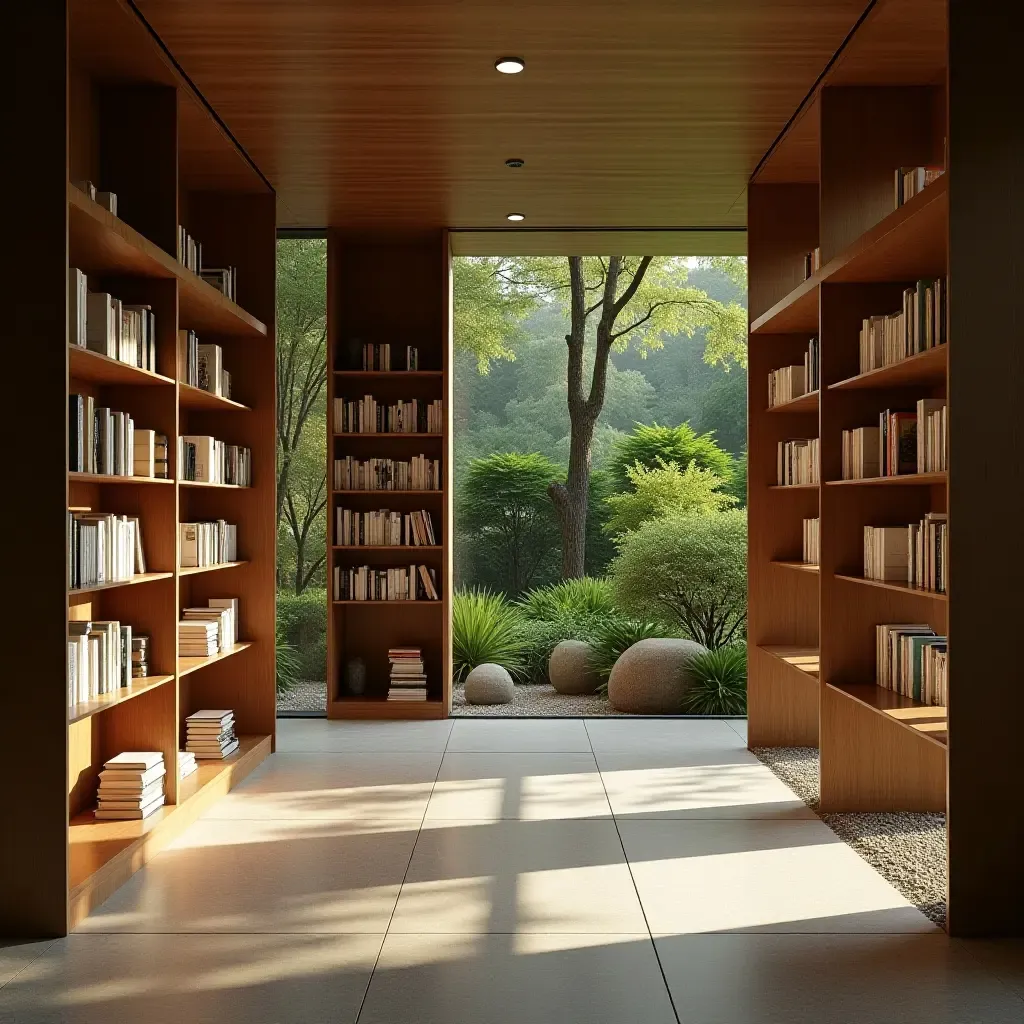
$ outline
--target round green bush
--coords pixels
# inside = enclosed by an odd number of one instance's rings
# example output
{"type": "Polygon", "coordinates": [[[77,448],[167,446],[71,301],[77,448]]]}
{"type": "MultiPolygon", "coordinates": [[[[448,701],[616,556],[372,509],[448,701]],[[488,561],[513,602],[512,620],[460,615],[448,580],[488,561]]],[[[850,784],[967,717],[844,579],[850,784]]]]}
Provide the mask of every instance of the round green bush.
{"type": "Polygon", "coordinates": [[[327,635],[327,595],[325,589],[310,589],[299,595],[279,592],[277,598],[277,633],[283,646],[282,653],[288,663],[285,677],[294,680],[325,680],[327,661],[326,639],[327,635]]]}

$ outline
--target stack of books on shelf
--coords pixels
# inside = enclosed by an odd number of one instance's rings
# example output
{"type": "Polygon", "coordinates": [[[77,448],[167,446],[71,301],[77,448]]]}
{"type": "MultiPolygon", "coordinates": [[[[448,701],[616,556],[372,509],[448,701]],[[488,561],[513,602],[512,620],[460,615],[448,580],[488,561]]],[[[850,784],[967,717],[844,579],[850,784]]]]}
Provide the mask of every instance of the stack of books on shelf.
{"type": "Polygon", "coordinates": [[[440,460],[421,455],[406,461],[383,458],[361,460],[348,456],[334,461],[333,472],[333,487],[335,491],[356,490],[441,490],[442,482],[440,460]]]}
{"type": "Polygon", "coordinates": [[[85,511],[68,510],[69,589],[74,589],[130,580],[138,573],[146,573],[143,551],[141,524],[137,517],[85,511]]]}
{"type": "Polygon", "coordinates": [[[248,487],[252,485],[252,467],[251,450],[246,447],[227,444],[207,435],[181,435],[179,439],[179,456],[180,480],[248,487]]]}
{"type": "Polygon", "coordinates": [[[902,308],[899,312],[864,319],[860,331],[859,354],[860,372],[864,373],[900,362],[905,359],[945,343],[947,339],[946,325],[947,317],[946,306],[947,286],[944,278],[918,280],[916,285],[904,291],[902,308]]]}
{"type": "Polygon", "coordinates": [[[817,337],[812,337],[802,365],[786,366],[769,372],[768,387],[768,403],[770,408],[792,401],[806,394],[816,392],[820,387],[820,349],[817,337]]]}
{"type": "Polygon", "coordinates": [[[948,706],[947,638],[936,634],[928,624],[884,624],[876,626],[877,682],[879,686],[928,705],[948,706]]]}
{"type": "Polygon", "coordinates": [[[777,483],[782,486],[816,484],[820,483],[820,450],[819,439],[796,439],[777,443],[777,483]]]}
{"type": "Polygon", "coordinates": [[[398,702],[422,702],[427,700],[427,681],[421,648],[412,647],[397,647],[389,649],[388,656],[391,667],[390,672],[390,684],[387,700],[398,702]]]}
{"type": "Polygon", "coordinates": [[[183,226],[179,225],[177,231],[177,260],[188,269],[197,274],[202,274],[202,245],[191,237],[183,226]]]}
{"type": "Polygon", "coordinates": [[[387,343],[381,344],[367,343],[362,346],[362,371],[390,371],[394,369],[413,371],[418,370],[418,348],[411,346],[404,346],[404,365],[400,367],[392,367],[391,350],[392,346],[387,343]]]}
{"type": "Polygon", "coordinates": [[[945,472],[948,468],[947,460],[948,450],[948,428],[947,405],[945,399],[920,399],[917,404],[916,426],[917,446],[917,473],[945,472]]]}
{"type": "Polygon", "coordinates": [[[366,566],[345,568],[334,566],[334,599],[358,601],[403,601],[426,600],[435,601],[439,599],[435,570],[423,565],[412,565],[399,568],[381,568],[366,566]]]}
{"type": "Polygon", "coordinates": [[[944,172],[944,168],[937,166],[920,166],[909,168],[896,168],[894,176],[894,202],[897,209],[939,178],[944,172]]]}
{"type": "Polygon", "coordinates": [[[816,272],[821,268],[821,251],[820,246],[805,254],[804,261],[804,279],[807,280],[816,272]]]}
{"type": "Polygon", "coordinates": [[[433,545],[437,544],[430,512],[422,510],[404,514],[386,509],[363,513],[339,507],[336,511],[336,544],[344,546],[416,546],[433,545]]]}
{"type": "Polygon", "coordinates": [[[98,804],[95,816],[97,820],[121,820],[144,819],[159,809],[164,803],[164,778],[166,771],[162,752],[150,751],[120,753],[106,762],[99,776],[98,804]]]}
{"type": "Polygon", "coordinates": [[[222,519],[215,521],[193,522],[179,524],[180,543],[180,568],[204,567],[237,561],[237,525],[228,523],[222,519]]]}
{"type": "Polygon", "coordinates": [[[132,635],[131,640],[131,677],[134,679],[147,677],[149,673],[149,637],[144,635],[132,635]]]}
{"type": "MultiPolygon", "coordinates": [[[[68,400],[68,418],[69,472],[75,472],[126,477],[133,476],[152,478],[157,475],[157,451],[161,445],[166,451],[166,437],[153,431],[136,428],[133,419],[129,414],[94,405],[93,396],[69,393],[68,400]]],[[[160,468],[165,475],[167,470],[165,457],[160,468]]]]}
{"type": "Polygon", "coordinates": [[[231,398],[231,375],[224,369],[223,350],[221,346],[214,344],[201,344],[195,331],[182,329],[179,333],[179,346],[182,352],[184,372],[182,382],[190,386],[206,391],[219,397],[231,398]]]}
{"type": "Polygon", "coordinates": [[[217,653],[227,653],[236,645],[238,633],[238,598],[210,598],[206,606],[198,606],[183,609],[179,626],[179,647],[185,637],[189,639],[190,652],[181,651],[182,656],[192,656],[207,657],[217,653]],[[191,653],[192,648],[199,648],[198,653],[191,653]]]}
{"type": "Polygon", "coordinates": [[[187,737],[186,742],[186,750],[201,760],[211,759],[217,760],[226,758],[237,750],[239,744],[234,729],[234,712],[230,710],[200,710],[187,717],[186,722],[187,737]]]}
{"type": "Polygon", "coordinates": [[[912,523],[907,528],[908,581],[915,586],[940,593],[945,593],[947,588],[948,542],[948,516],[944,513],[927,513],[919,523],[912,523]]]}
{"type": "Polygon", "coordinates": [[[183,620],[178,623],[178,639],[179,657],[186,658],[204,658],[211,657],[217,654],[219,650],[219,639],[218,622],[210,620],[183,620]]]}
{"type": "Polygon", "coordinates": [[[202,279],[232,301],[236,301],[237,267],[207,268],[200,266],[199,272],[202,279]]]}
{"type": "Polygon", "coordinates": [[[72,182],[75,187],[84,193],[93,201],[97,203],[114,216],[118,214],[117,193],[97,190],[96,186],[89,180],[77,180],[72,182]]]}
{"type": "Polygon", "coordinates": [[[851,480],[873,478],[879,476],[880,458],[879,441],[879,429],[875,427],[862,427],[842,431],[842,479],[851,480]]]}
{"type": "Polygon", "coordinates": [[[178,751],[178,758],[179,779],[184,779],[188,777],[196,771],[198,766],[195,754],[190,751],[178,751]]]}
{"type": "Polygon", "coordinates": [[[91,620],[87,621],[69,621],[68,626],[68,661],[67,670],[69,707],[130,688],[134,676],[132,627],[115,620],[91,620]]]}
{"type": "Polygon", "coordinates": [[[803,535],[802,556],[804,564],[815,565],[820,565],[820,518],[808,518],[803,520],[803,535]]]}
{"type": "Polygon", "coordinates": [[[443,426],[443,403],[439,398],[429,402],[418,399],[396,402],[386,406],[378,403],[373,396],[367,395],[358,400],[347,400],[339,397],[334,400],[334,428],[338,433],[441,433],[443,426]]]}
{"type": "Polygon", "coordinates": [[[864,575],[866,579],[891,582],[908,582],[908,528],[903,526],[884,527],[864,526],[864,575]]]}
{"type": "Polygon", "coordinates": [[[68,337],[71,345],[97,352],[105,356],[138,368],[150,371],[156,371],[156,319],[150,305],[125,304],[107,292],[88,292],[88,277],[78,268],[68,268],[68,337]]]}

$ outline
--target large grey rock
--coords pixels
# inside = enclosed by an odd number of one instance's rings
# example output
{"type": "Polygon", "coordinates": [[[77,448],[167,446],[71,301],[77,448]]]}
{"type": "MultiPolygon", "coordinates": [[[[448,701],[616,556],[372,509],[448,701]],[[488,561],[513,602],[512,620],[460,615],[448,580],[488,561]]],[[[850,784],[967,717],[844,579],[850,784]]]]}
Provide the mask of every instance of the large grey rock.
{"type": "Polygon", "coordinates": [[[549,660],[548,673],[551,684],[558,693],[569,695],[591,694],[595,692],[601,680],[591,667],[592,650],[589,644],[583,641],[570,639],[561,642],[555,646],[549,660]]]}
{"type": "Polygon", "coordinates": [[[511,703],[513,699],[514,685],[512,678],[506,669],[499,665],[487,663],[478,666],[471,670],[466,679],[464,692],[466,701],[471,704],[484,705],[511,703]]]}
{"type": "Polygon", "coordinates": [[[691,685],[692,677],[688,669],[693,659],[708,649],[698,643],[683,639],[650,638],[642,640],[631,646],[619,657],[610,674],[608,685],[608,700],[616,710],[637,714],[681,714],[683,697],[691,685]]]}

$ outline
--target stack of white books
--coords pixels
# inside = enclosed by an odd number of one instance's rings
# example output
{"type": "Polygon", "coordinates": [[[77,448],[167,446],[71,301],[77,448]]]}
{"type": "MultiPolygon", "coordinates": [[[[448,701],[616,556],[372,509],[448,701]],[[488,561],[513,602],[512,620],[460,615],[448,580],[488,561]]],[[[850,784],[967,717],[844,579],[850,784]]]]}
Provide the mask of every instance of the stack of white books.
{"type": "Polygon", "coordinates": [[[183,779],[194,773],[198,767],[195,755],[192,751],[178,751],[178,757],[179,779],[183,779]]]}
{"type": "Polygon", "coordinates": [[[186,718],[187,737],[186,750],[199,759],[223,759],[235,752],[238,748],[238,741],[234,731],[234,713],[230,710],[201,710],[186,718]]]}
{"type": "Polygon", "coordinates": [[[214,623],[217,628],[218,647],[221,653],[227,653],[233,648],[237,641],[238,598],[210,598],[207,606],[202,606],[185,608],[182,613],[182,626],[203,623],[214,623]]]}
{"type": "Polygon", "coordinates": [[[159,809],[164,804],[164,777],[166,773],[162,752],[121,752],[106,762],[100,776],[98,795],[98,806],[95,817],[100,820],[142,819],[159,809]]]}
{"type": "Polygon", "coordinates": [[[188,620],[179,622],[178,630],[179,652],[179,657],[209,657],[217,654],[220,648],[219,639],[219,621],[188,620]]]}

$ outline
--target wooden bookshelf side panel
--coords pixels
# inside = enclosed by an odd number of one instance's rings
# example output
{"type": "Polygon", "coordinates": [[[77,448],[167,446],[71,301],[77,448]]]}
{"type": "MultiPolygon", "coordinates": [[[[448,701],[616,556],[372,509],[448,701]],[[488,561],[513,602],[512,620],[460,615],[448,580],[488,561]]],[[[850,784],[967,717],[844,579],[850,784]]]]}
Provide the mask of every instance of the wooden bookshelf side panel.
{"type": "Polygon", "coordinates": [[[442,324],[440,342],[443,373],[444,435],[442,446],[443,495],[442,532],[443,552],[440,578],[441,582],[442,614],[441,690],[444,716],[450,715],[453,686],[452,607],[454,592],[454,368],[453,306],[454,302],[451,239],[446,230],[441,239],[442,286],[441,290],[442,324]]]}
{"type": "Polygon", "coordinates": [[[818,746],[818,683],[815,677],[803,673],[752,644],[748,644],[748,747],[768,746],[818,746]]]}

